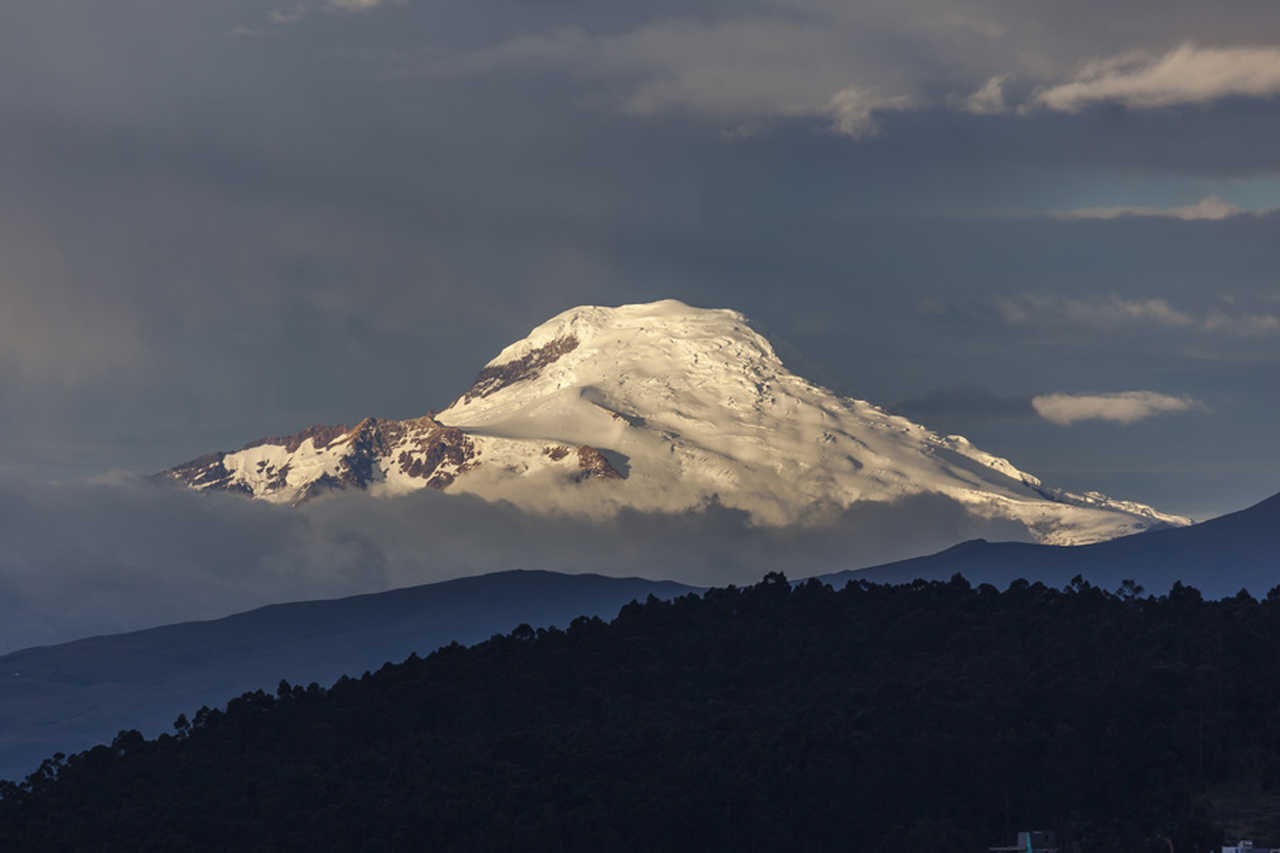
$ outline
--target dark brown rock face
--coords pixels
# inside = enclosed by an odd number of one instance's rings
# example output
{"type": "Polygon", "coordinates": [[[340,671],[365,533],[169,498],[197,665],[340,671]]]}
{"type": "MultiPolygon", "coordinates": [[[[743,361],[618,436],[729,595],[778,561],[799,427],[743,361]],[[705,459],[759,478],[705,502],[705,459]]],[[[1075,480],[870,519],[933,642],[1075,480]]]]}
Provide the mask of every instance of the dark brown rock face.
{"type": "MultiPolygon", "coordinates": [[[[398,464],[402,473],[425,481],[425,485],[437,489],[447,488],[459,475],[479,466],[474,440],[460,429],[445,426],[427,415],[420,418],[399,421],[366,418],[351,430],[341,426],[315,426],[293,435],[259,440],[245,446],[245,450],[262,446],[280,447],[288,454],[296,453],[304,442],[312,438],[315,447],[337,453],[336,468],[305,484],[294,499],[294,504],[335,489],[365,489],[381,478],[388,465],[398,464]]],[[[265,460],[259,461],[252,477],[255,487],[231,472],[224,463],[228,453],[216,452],[176,467],[157,476],[176,480],[193,488],[221,490],[263,495],[287,489],[291,463],[287,461],[279,466],[265,460]]]]}
{"type": "Polygon", "coordinates": [[[165,474],[193,488],[231,491],[252,494],[251,490],[246,485],[232,480],[232,474],[223,464],[224,452],[213,452],[169,470],[165,474]]]}
{"type": "MultiPolygon", "coordinates": [[[[258,440],[237,451],[211,453],[156,475],[166,480],[175,480],[193,488],[236,492],[256,497],[291,501],[294,505],[333,490],[366,490],[388,478],[398,480],[401,476],[420,480],[424,486],[439,490],[447,489],[462,475],[480,466],[483,442],[459,428],[444,425],[429,415],[403,420],[365,419],[351,429],[340,426],[315,426],[290,436],[258,440]],[[299,482],[298,469],[316,470],[309,480],[299,482]],[[258,457],[252,468],[245,465],[245,451],[258,457]],[[299,452],[309,438],[314,444],[316,456],[310,450],[299,452]]],[[[530,447],[529,454],[572,465],[575,451],[577,464],[571,478],[580,483],[594,478],[610,480],[626,478],[596,447],[552,444],[530,447]]],[[[524,376],[576,345],[573,339],[562,339],[522,360],[524,376]]],[[[394,488],[403,488],[402,479],[394,488]]]]}
{"type": "Polygon", "coordinates": [[[601,451],[585,444],[577,449],[580,472],[580,477],[584,479],[594,477],[605,479],[622,479],[622,475],[613,467],[601,451]]]}
{"type": "Polygon", "coordinates": [[[459,429],[445,426],[428,416],[413,422],[419,427],[409,440],[410,448],[400,452],[396,459],[405,475],[426,480],[426,486],[443,490],[454,481],[456,476],[478,466],[475,447],[472,439],[459,429]],[[438,470],[446,462],[454,467],[454,472],[438,470]]]}
{"type": "Polygon", "coordinates": [[[315,447],[320,448],[326,447],[335,439],[347,433],[349,429],[344,425],[316,425],[289,436],[272,437],[262,438],[244,445],[241,450],[264,445],[274,445],[283,446],[288,453],[296,452],[303,442],[309,439],[313,439],[315,447]]]}
{"type": "Polygon", "coordinates": [[[517,382],[538,377],[541,369],[577,347],[579,342],[575,336],[569,335],[554,340],[543,346],[533,350],[521,358],[504,364],[487,367],[481,370],[471,388],[462,398],[464,405],[474,399],[485,397],[517,382]]]}

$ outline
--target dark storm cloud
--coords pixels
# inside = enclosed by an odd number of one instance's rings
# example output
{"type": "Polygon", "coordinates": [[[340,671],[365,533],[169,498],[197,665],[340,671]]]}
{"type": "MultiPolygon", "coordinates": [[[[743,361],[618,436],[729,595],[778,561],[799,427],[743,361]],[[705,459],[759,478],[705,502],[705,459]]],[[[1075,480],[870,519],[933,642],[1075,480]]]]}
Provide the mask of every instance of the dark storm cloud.
{"type": "Polygon", "coordinates": [[[782,570],[796,577],[877,563],[939,549],[966,537],[1026,538],[1019,525],[971,518],[961,506],[943,497],[920,496],[895,505],[871,504],[831,511],[807,526],[786,529],[752,527],[743,513],[717,506],[675,515],[628,513],[606,523],[525,514],[508,505],[428,492],[383,501],[358,494],[321,500],[297,511],[223,495],[205,495],[121,477],[92,484],[39,485],[6,477],[0,479],[0,605],[0,651],[87,635],[222,615],[268,603],[353,594],[512,568],[675,579],[695,584],[752,583],[768,571],[782,570]]]}

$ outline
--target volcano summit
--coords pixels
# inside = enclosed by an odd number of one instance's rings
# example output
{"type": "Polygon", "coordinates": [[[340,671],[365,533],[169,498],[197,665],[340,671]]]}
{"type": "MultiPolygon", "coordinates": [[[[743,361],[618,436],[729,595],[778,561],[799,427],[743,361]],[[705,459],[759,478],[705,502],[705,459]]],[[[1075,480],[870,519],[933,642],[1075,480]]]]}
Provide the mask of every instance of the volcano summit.
{"type": "Polygon", "coordinates": [[[624,508],[675,513],[714,501],[749,512],[755,524],[778,525],[812,521],[859,501],[890,502],[908,495],[940,492],[979,516],[1024,524],[1031,539],[1048,544],[1085,544],[1158,527],[1188,525],[1188,519],[1092,492],[1082,495],[1048,487],[1002,458],[981,451],[960,435],[943,436],[865,401],[838,396],[787,371],[770,344],[736,311],[694,308],[674,300],[612,308],[585,306],[562,312],[506,348],[481,370],[472,386],[445,410],[407,421],[367,418],[356,426],[313,427],[291,436],[263,439],[232,452],[215,452],[163,473],[193,488],[229,490],[271,501],[296,503],[333,489],[362,489],[373,495],[396,495],[427,487],[507,501],[530,511],[608,516],[624,508]]]}

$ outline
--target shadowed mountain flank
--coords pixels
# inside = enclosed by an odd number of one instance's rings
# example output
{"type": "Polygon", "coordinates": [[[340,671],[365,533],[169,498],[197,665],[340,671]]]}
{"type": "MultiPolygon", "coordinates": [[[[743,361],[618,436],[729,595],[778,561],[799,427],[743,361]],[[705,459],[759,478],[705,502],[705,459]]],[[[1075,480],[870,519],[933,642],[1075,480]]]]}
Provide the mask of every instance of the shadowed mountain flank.
{"type": "Polygon", "coordinates": [[[273,687],[279,679],[327,684],[344,674],[358,674],[416,651],[422,655],[450,642],[473,643],[525,623],[536,626],[564,625],[581,615],[611,618],[625,603],[653,595],[667,599],[695,589],[675,582],[533,571],[510,571],[353,597],[273,605],[211,621],[190,622],[18,651],[0,658],[0,779],[23,776],[51,753],[85,748],[127,727],[154,733],[167,728],[177,714],[248,690],[273,687]]]}
{"type": "Polygon", "coordinates": [[[1019,577],[1063,588],[1077,575],[1112,590],[1129,578],[1153,590],[1165,589],[1177,580],[1195,587],[1209,597],[1231,596],[1243,588],[1260,597],[1280,583],[1280,493],[1246,509],[1185,528],[1157,530],[1085,546],[1059,547],[1013,542],[968,541],[935,554],[859,570],[826,575],[823,579],[838,585],[857,578],[877,582],[904,583],[915,579],[944,580],[959,572],[973,583],[989,583],[1002,588],[1019,577]]]}

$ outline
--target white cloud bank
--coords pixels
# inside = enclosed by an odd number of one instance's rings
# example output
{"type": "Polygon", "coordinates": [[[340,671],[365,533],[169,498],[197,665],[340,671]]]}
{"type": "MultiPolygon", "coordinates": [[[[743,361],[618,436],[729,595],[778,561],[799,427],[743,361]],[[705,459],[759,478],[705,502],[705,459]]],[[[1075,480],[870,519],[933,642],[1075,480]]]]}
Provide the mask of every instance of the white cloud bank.
{"type": "Polygon", "coordinates": [[[1127,54],[1087,63],[1074,80],[1042,90],[1035,98],[1035,103],[1053,110],[1073,112],[1098,102],[1117,102],[1134,108],[1154,108],[1186,104],[1206,103],[1224,97],[1270,97],[1280,94],[1280,47],[1238,47],[1206,48],[1186,43],[1158,57],[1141,54],[1127,54]]]}
{"type": "Polygon", "coordinates": [[[1087,420],[1103,420],[1127,425],[1160,414],[1191,411],[1202,406],[1191,398],[1173,396],[1150,391],[1127,391],[1107,394],[1075,394],[1057,393],[1037,396],[1032,399],[1032,405],[1039,415],[1050,422],[1064,426],[1087,420]]]}
{"type": "Polygon", "coordinates": [[[1064,212],[1058,215],[1066,219],[1100,219],[1107,220],[1125,217],[1154,217],[1178,219],[1185,221],[1219,221],[1232,217],[1243,215],[1261,216],[1274,212],[1274,208],[1251,210],[1235,205],[1215,196],[1209,196],[1193,204],[1166,208],[1147,206],[1111,206],[1086,207],[1064,212]]]}

